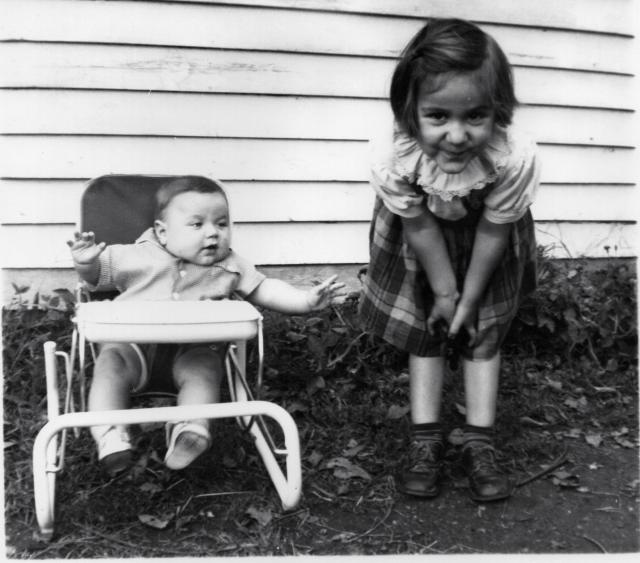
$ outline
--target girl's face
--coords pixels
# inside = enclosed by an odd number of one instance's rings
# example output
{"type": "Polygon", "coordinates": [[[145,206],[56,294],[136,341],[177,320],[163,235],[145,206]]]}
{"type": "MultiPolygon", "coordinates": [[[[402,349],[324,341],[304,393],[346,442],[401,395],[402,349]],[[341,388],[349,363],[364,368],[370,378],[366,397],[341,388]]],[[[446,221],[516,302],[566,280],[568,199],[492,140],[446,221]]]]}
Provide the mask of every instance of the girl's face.
{"type": "Polygon", "coordinates": [[[449,76],[434,91],[432,82],[425,81],[420,90],[417,104],[421,146],[427,155],[435,160],[440,169],[446,173],[455,174],[463,171],[471,159],[479,153],[490,139],[493,131],[495,115],[487,97],[473,73],[462,73],[449,76]]]}
{"type": "Polygon", "coordinates": [[[162,245],[172,254],[188,262],[205,266],[209,266],[223,259],[228,255],[230,247],[230,224],[227,200],[222,193],[213,193],[184,192],[174,197],[166,208],[162,220],[155,221],[155,232],[162,245]]]}

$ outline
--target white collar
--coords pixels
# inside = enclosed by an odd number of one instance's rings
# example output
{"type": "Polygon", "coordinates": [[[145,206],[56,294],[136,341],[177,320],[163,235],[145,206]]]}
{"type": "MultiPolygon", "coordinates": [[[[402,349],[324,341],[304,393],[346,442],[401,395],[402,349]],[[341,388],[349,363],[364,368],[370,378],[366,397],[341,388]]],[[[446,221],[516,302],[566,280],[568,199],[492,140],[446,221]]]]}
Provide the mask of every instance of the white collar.
{"type": "Polygon", "coordinates": [[[465,197],[473,190],[480,189],[491,183],[495,182],[499,174],[503,170],[512,154],[514,145],[513,140],[506,128],[496,126],[493,135],[482,152],[472,158],[461,173],[451,174],[442,171],[434,160],[425,153],[417,141],[399,129],[396,124],[394,128],[393,141],[393,161],[395,170],[407,181],[412,184],[416,183],[427,193],[439,196],[442,200],[449,201],[456,197],[465,197]]]}

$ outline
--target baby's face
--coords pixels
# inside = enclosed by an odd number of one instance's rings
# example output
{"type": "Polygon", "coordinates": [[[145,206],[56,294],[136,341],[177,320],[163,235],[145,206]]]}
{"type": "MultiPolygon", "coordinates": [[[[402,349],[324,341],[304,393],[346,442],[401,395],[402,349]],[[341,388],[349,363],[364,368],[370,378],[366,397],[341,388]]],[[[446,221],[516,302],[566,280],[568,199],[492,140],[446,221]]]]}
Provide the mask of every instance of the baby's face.
{"type": "Polygon", "coordinates": [[[446,173],[455,174],[462,172],[471,160],[475,156],[485,147],[493,132],[495,113],[477,78],[473,73],[463,73],[444,78],[443,83],[435,90],[429,88],[429,84],[424,84],[420,91],[417,105],[422,147],[426,154],[435,160],[440,169],[446,173]]]}
{"type": "Polygon", "coordinates": [[[230,225],[227,201],[222,193],[209,193],[185,192],[174,197],[165,210],[162,220],[156,220],[155,229],[158,239],[170,253],[188,262],[205,266],[211,265],[223,259],[229,254],[230,246],[230,225]]]}

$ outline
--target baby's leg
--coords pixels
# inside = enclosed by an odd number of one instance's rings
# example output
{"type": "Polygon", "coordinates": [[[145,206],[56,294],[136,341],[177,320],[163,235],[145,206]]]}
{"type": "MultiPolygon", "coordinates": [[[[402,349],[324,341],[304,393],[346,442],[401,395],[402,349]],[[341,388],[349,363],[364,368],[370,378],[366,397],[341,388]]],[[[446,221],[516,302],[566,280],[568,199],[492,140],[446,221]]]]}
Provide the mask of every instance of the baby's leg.
{"type": "MultiPolygon", "coordinates": [[[[95,411],[125,409],[129,407],[130,392],[137,384],[142,371],[142,362],[136,351],[130,344],[123,343],[102,345],[95,366],[88,401],[89,411],[95,411]]],[[[91,435],[97,443],[99,460],[103,463],[109,473],[116,473],[126,468],[131,460],[131,446],[127,429],[122,426],[95,426],[90,428],[91,435]]]]}
{"type": "MultiPolygon", "coordinates": [[[[178,405],[218,403],[220,399],[220,385],[223,373],[222,361],[218,352],[207,346],[199,346],[190,349],[177,357],[174,366],[174,380],[178,390],[178,405]]],[[[168,447],[165,463],[170,469],[180,469],[186,467],[208,448],[211,442],[208,419],[196,419],[169,426],[168,447]]]]}
{"type": "MultiPolygon", "coordinates": [[[[178,390],[178,405],[218,403],[220,399],[220,386],[223,374],[222,359],[217,351],[207,346],[199,346],[188,349],[176,359],[174,366],[174,381],[178,390]]],[[[202,419],[195,421],[204,426],[208,426],[208,420],[202,419]]]]}

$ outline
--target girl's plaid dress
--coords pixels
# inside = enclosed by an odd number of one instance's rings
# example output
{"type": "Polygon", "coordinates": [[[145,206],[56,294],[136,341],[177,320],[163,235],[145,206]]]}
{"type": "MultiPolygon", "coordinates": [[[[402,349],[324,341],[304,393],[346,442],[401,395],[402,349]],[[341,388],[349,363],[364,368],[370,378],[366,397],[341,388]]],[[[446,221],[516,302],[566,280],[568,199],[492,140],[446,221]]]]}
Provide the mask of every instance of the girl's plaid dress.
{"type": "Polygon", "coordinates": [[[522,297],[534,289],[536,282],[535,260],[536,248],[533,218],[529,210],[538,182],[538,168],[532,144],[515,139],[504,129],[499,128],[483,153],[475,157],[462,174],[450,175],[440,172],[435,163],[424,154],[417,143],[396,129],[390,159],[373,167],[372,186],[377,194],[370,231],[370,262],[364,279],[360,311],[365,328],[402,350],[420,356],[444,356],[445,334],[430,335],[425,325],[433,302],[433,296],[425,274],[403,236],[402,217],[418,216],[426,204],[439,221],[460,292],[470,259],[478,222],[483,215],[493,222],[512,224],[509,240],[504,256],[489,280],[478,309],[478,340],[473,348],[463,347],[462,354],[469,359],[489,359],[498,352],[517,310],[522,297]]]}

